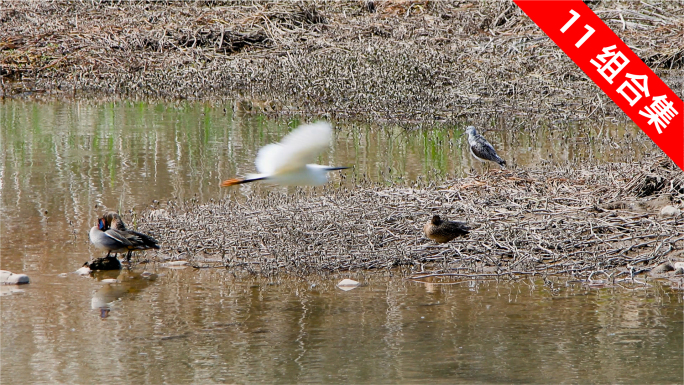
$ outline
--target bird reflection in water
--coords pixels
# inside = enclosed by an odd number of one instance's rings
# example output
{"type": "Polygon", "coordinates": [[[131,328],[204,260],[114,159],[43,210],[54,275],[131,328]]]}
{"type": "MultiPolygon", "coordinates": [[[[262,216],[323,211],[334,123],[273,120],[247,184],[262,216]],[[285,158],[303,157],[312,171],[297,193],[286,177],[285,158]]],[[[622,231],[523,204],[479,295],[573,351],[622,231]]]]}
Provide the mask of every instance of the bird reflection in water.
{"type": "Polygon", "coordinates": [[[92,274],[95,279],[104,283],[104,285],[94,293],[91,302],[91,309],[100,309],[100,315],[101,319],[107,318],[110,314],[113,302],[130,295],[140,292],[150,285],[156,280],[157,275],[147,272],[133,272],[126,269],[121,271],[99,271],[92,274]]]}

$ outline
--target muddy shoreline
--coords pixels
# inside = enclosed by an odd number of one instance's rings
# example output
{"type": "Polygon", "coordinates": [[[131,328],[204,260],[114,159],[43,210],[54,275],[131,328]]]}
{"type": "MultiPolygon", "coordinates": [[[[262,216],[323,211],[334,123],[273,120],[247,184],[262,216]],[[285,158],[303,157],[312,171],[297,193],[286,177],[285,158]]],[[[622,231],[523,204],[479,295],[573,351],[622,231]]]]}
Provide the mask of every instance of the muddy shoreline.
{"type": "MultiPolygon", "coordinates": [[[[448,277],[456,279],[518,278],[531,275],[572,277],[584,280],[622,279],[649,272],[662,263],[684,261],[684,224],[680,215],[662,215],[663,206],[681,206],[684,189],[684,180],[679,169],[668,159],[660,158],[643,165],[614,164],[573,169],[546,168],[497,171],[453,180],[438,185],[415,182],[409,185],[383,186],[363,180],[352,181],[354,188],[332,185],[316,190],[302,188],[291,194],[266,189],[242,200],[235,197],[204,203],[195,201],[165,202],[138,214],[136,221],[141,229],[162,240],[162,250],[154,257],[162,261],[185,260],[197,268],[228,268],[260,275],[285,273],[304,274],[403,267],[408,277],[448,277]],[[468,223],[473,229],[469,236],[439,245],[423,236],[423,224],[435,214],[468,223]]],[[[659,277],[676,279],[674,271],[659,277]]]]}
{"type": "MultiPolygon", "coordinates": [[[[425,123],[486,119],[496,115],[528,121],[531,126],[541,119],[548,121],[625,119],[624,115],[512,2],[444,2],[391,0],[373,1],[271,3],[246,1],[226,2],[202,1],[161,3],[104,1],[82,2],[3,2],[0,11],[1,97],[176,99],[213,100],[235,100],[235,108],[246,112],[359,119],[415,126],[425,123]]],[[[591,1],[592,8],[677,93],[683,94],[684,36],[684,6],[677,2],[658,3],[591,1]]]]}
{"type": "MultiPolygon", "coordinates": [[[[519,130],[561,126],[577,121],[601,124],[627,118],[512,2],[442,2],[389,0],[320,3],[306,2],[222,2],[204,1],[160,3],[104,1],[82,2],[3,2],[0,11],[0,70],[2,98],[45,98],[233,101],[235,113],[360,120],[414,127],[423,125],[472,123],[482,127],[504,118],[519,130]]],[[[438,186],[418,182],[388,187],[357,179],[351,187],[325,186],[325,196],[303,189],[292,195],[271,192],[242,201],[235,199],[207,203],[171,201],[127,219],[162,240],[163,251],[153,255],[161,261],[186,259],[197,267],[229,267],[267,276],[279,271],[301,274],[316,272],[407,266],[415,274],[456,274],[464,277],[515,276],[530,274],[564,274],[587,280],[607,271],[612,276],[645,272],[667,261],[678,261],[683,244],[680,217],[661,217],[658,212],[667,205],[682,206],[682,171],[665,159],[652,159],[640,163],[519,168],[460,179],[438,186]],[[438,246],[424,238],[420,229],[433,213],[469,222],[476,227],[469,238],[438,246]]],[[[681,2],[660,3],[596,1],[590,6],[677,93],[684,91],[684,7],[681,2]]]]}

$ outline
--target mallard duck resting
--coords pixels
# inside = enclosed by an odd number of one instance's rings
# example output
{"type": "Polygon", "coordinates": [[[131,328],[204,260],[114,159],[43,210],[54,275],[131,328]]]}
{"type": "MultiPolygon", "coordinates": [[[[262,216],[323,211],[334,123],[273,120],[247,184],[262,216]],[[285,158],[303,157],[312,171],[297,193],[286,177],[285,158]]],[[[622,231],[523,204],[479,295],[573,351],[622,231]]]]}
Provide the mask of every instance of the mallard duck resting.
{"type": "Polygon", "coordinates": [[[131,255],[133,251],[141,251],[151,249],[161,249],[158,245],[158,241],[147,235],[136,231],[127,229],[120,216],[116,212],[110,211],[104,217],[106,228],[115,230],[129,241],[134,247],[128,249],[127,256],[127,262],[130,262],[131,255]]]}
{"type": "Polygon", "coordinates": [[[465,132],[468,136],[468,142],[471,154],[477,159],[483,162],[490,161],[497,162],[502,169],[506,166],[506,161],[499,157],[496,151],[490,143],[482,136],[478,134],[474,126],[468,126],[465,132]]]}
{"type": "Polygon", "coordinates": [[[434,215],[431,220],[424,225],[425,236],[439,243],[445,243],[450,241],[457,237],[467,235],[470,229],[465,223],[459,222],[442,220],[439,215],[434,215]]]}

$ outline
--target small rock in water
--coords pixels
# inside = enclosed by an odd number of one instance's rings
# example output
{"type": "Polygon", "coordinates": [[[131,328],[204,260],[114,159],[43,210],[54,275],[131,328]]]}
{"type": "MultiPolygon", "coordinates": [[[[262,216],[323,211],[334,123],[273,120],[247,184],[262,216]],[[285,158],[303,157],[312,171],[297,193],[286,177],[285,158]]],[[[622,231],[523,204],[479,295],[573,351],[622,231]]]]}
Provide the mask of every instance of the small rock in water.
{"type": "Polygon", "coordinates": [[[122,267],[120,261],[115,257],[110,256],[108,257],[99,258],[89,263],[87,263],[83,266],[88,266],[92,270],[121,270],[122,267]]]}
{"type": "Polygon", "coordinates": [[[107,279],[103,279],[99,282],[106,283],[117,283],[118,281],[117,279],[111,278],[105,278],[107,279]]]}
{"type": "Polygon", "coordinates": [[[662,208],[660,212],[660,216],[663,217],[675,216],[679,216],[681,212],[680,209],[670,205],[667,205],[662,208]]]}
{"type": "Polygon", "coordinates": [[[344,291],[348,291],[353,289],[359,286],[360,283],[356,281],[349,279],[345,279],[338,283],[337,287],[344,291]]]}
{"type": "Polygon", "coordinates": [[[11,285],[28,284],[30,281],[28,276],[24,274],[15,274],[9,271],[4,270],[0,270],[0,284],[11,285]]]}
{"type": "Polygon", "coordinates": [[[81,275],[89,275],[91,271],[89,267],[87,266],[82,266],[82,267],[76,270],[75,273],[81,275]]]}
{"type": "Polygon", "coordinates": [[[161,266],[164,267],[172,269],[181,269],[186,268],[189,263],[190,262],[186,261],[180,260],[182,261],[173,261],[165,263],[162,263],[161,266]]]}

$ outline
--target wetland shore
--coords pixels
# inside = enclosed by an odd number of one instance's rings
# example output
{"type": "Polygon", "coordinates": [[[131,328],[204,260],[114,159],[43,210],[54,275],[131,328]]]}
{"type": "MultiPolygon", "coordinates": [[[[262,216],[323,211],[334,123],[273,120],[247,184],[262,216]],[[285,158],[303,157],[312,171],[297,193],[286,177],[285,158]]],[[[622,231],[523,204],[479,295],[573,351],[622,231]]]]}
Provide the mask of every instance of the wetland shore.
{"type": "MultiPolygon", "coordinates": [[[[0,97],[8,98],[232,101],[235,114],[335,119],[345,119],[414,128],[469,123],[484,125],[504,118],[510,128],[529,130],[578,122],[600,125],[627,118],[512,2],[385,1],[307,2],[196,1],[180,2],[3,2],[0,11],[0,97]]],[[[276,271],[300,273],[408,266],[413,276],[514,277],[529,274],[563,274],[585,279],[623,279],[681,257],[683,227],[679,216],[660,217],[664,205],[682,206],[682,171],[657,153],[639,162],[560,165],[556,163],[482,174],[431,184],[420,180],[393,186],[356,179],[351,187],[332,185],[320,190],[298,190],[291,195],[269,190],[245,200],[223,199],[214,202],[168,201],[136,214],[135,223],[162,240],[161,261],[184,259],[199,267],[233,267],[268,276],[276,271]],[[475,226],[469,238],[444,245],[430,244],[419,231],[432,213],[467,221],[475,226]]],[[[661,3],[594,1],[589,5],[675,92],[684,93],[684,9],[679,1],[661,3]]],[[[649,141],[645,135],[630,140],[649,141]]]]}
{"type": "MultiPolygon", "coordinates": [[[[285,272],[299,274],[407,267],[412,278],[487,279],[515,279],[531,275],[546,276],[560,275],[608,285],[623,281],[634,284],[634,276],[649,272],[658,265],[683,261],[684,225],[679,214],[662,213],[664,207],[681,205],[684,182],[681,172],[669,159],[659,158],[642,165],[616,164],[575,168],[512,169],[473,175],[438,184],[417,181],[406,185],[382,186],[363,180],[351,180],[353,188],[331,185],[316,190],[302,188],[293,193],[270,191],[204,203],[195,201],[163,202],[140,213],[136,220],[141,228],[164,240],[161,255],[168,260],[187,260],[195,267],[222,267],[266,275],[285,272]],[[468,236],[445,244],[438,244],[424,237],[422,226],[435,214],[467,222],[473,228],[468,236]]],[[[681,272],[664,271],[656,277],[681,282],[681,272]]]]}

